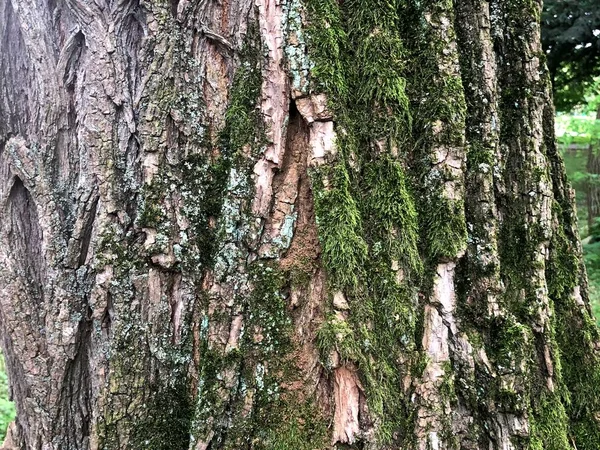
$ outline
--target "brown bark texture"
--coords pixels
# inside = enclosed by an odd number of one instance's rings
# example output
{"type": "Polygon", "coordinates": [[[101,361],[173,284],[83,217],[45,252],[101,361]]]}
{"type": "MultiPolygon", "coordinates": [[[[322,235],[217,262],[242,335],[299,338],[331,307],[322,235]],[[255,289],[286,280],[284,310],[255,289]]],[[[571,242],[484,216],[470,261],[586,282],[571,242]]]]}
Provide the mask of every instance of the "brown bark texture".
{"type": "Polygon", "coordinates": [[[571,191],[555,144],[553,107],[540,39],[540,0],[0,0],[0,334],[17,415],[3,448],[35,450],[142,449],[158,450],[471,449],[600,449],[600,363],[598,331],[591,316],[571,191]]]}

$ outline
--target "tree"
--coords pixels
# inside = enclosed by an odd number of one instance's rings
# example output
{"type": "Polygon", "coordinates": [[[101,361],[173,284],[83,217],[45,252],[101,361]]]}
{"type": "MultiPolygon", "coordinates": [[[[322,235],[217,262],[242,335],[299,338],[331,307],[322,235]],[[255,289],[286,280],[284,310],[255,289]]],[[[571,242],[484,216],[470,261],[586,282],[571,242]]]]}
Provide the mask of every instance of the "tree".
{"type": "Polygon", "coordinates": [[[0,150],[2,219],[0,223],[0,328],[17,419],[4,446],[22,449],[388,449],[597,449],[600,442],[600,391],[599,336],[590,312],[570,189],[555,144],[550,83],[539,38],[541,5],[538,1],[508,0],[413,1],[399,0],[179,1],[0,0],[0,150]]]}
{"type": "Polygon", "coordinates": [[[556,105],[559,110],[567,111],[584,102],[585,96],[594,83],[594,77],[600,76],[600,5],[594,0],[545,0],[542,18],[542,33],[543,47],[547,54],[548,64],[555,93],[555,99],[556,105]]]}

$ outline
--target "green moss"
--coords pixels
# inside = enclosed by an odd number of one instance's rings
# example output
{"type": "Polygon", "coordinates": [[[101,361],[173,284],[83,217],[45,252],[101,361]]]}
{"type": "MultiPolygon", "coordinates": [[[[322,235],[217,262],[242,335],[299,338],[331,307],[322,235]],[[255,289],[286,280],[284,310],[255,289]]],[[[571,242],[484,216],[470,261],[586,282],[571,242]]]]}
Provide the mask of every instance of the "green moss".
{"type": "Polygon", "coordinates": [[[360,359],[360,349],[353,329],[348,322],[332,314],[328,316],[319,329],[317,335],[317,343],[320,353],[321,363],[326,368],[330,368],[332,364],[330,357],[333,350],[337,351],[344,361],[351,361],[360,359]]]}
{"type": "MultiPolygon", "coordinates": [[[[95,331],[101,343],[106,339],[105,332],[111,336],[110,347],[100,349],[105,352],[111,367],[109,385],[103,393],[103,413],[97,425],[100,448],[120,448],[124,439],[128,439],[128,448],[157,450],[166,449],[186,449],[189,444],[189,429],[192,413],[186,379],[188,356],[190,352],[187,328],[182,326],[181,342],[173,344],[173,332],[170,325],[171,313],[170,306],[165,302],[155,306],[154,319],[165,326],[150,329],[136,303],[137,292],[133,282],[136,278],[146,276],[147,264],[145,252],[140,248],[141,244],[132,236],[122,236],[115,225],[111,231],[105,233],[97,250],[100,256],[97,260],[98,268],[106,264],[113,268],[113,276],[107,292],[107,309],[101,323],[96,323],[95,331]],[[147,366],[147,361],[154,361],[153,370],[147,366]]],[[[182,317],[182,323],[189,323],[189,317],[182,317]]]]}
{"type": "Polygon", "coordinates": [[[311,450],[328,448],[328,435],[327,424],[313,400],[301,400],[295,397],[291,397],[282,401],[271,411],[265,411],[266,415],[261,417],[257,425],[264,437],[254,442],[254,448],[258,450],[311,450]]]}
{"type": "MultiPolygon", "coordinates": [[[[242,300],[245,322],[238,349],[223,353],[209,347],[206,340],[200,355],[202,365],[194,425],[194,435],[199,436],[215,433],[211,440],[221,443],[224,449],[244,448],[248,446],[259,449],[303,449],[324,441],[326,434],[326,424],[312,398],[298,399],[296,389],[288,390],[292,382],[298,382],[295,363],[293,359],[292,324],[283,293],[287,284],[287,278],[276,266],[257,261],[249,267],[249,280],[254,288],[249,296],[242,300]],[[237,418],[231,421],[214,421],[225,413],[237,418]],[[231,387],[232,373],[239,380],[231,387]],[[251,414],[248,406],[247,399],[251,399],[251,414]]],[[[211,320],[220,320],[212,314],[211,320]]]]}
{"type": "Polygon", "coordinates": [[[362,203],[366,227],[371,231],[369,237],[372,250],[381,253],[392,260],[399,262],[399,266],[418,274],[421,270],[421,261],[417,246],[418,238],[418,217],[412,194],[409,190],[403,168],[400,163],[387,154],[369,164],[365,168],[361,184],[364,188],[362,203]]]}
{"type": "Polygon", "coordinates": [[[317,261],[311,257],[304,257],[302,256],[295,259],[287,272],[286,278],[290,280],[290,285],[294,288],[303,290],[309,287],[315,269],[317,268],[316,263],[317,261]]]}
{"type": "Polygon", "coordinates": [[[452,45],[455,39],[453,28],[448,26],[454,14],[451,3],[444,1],[428,2],[406,2],[402,28],[408,39],[407,52],[412,63],[406,72],[412,119],[413,159],[411,175],[411,181],[418,199],[416,203],[419,214],[422,250],[426,257],[426,265],[430,268],[435,267],[441,260],[454,259],[466,248],[467,238],[464,203],[462,197],[464,182],[462,174],[438,160],[447,152],[455,164],[461,160],[466,152],[465,141],[466,104],[462,80],[455,67],[457,57],[452,45]],[[446,192],[448,183],[454,192],[450,195],[446,192]]]}
{"type": "Polygon", "coordinates": [[[258,330],[262,338],[258,342],[254,342],[251,337],[246,338],[242,347],[242,351],[251,351],[259,354],[258,360],[265,360],[273,357],[276,362],[276,356],[282,356],[289,352],[292,344],[290,339],[292,323],[286,308],[285,298],[282,292],[286,282],[284,274],[275,267],[265,263],[259,262],[249,268],[250,280],[254,287],[249,299],[247,307],[248,314],[246,327],[251,330],[258,330]]]}
{"type": "Polygon", "coordinates": [[[426,236],[426,246],[430,260],[434,261],[446,258],[453,258],[459,253],[465,249],[467,237],[466,225],[464,215],[464,205],[462,201],[454,200],[449,200],[443,197],[439,197],[432,202],[427,211],[424,226],[427,231],[426,236]]]}
{"type": "MultiPolygon", "coordinates": [[[[150,384],[149,389],[155,393],[145,405],[148,411],[152,411],[152,414],[145,414],[138,417],[132,425],[131,440],[135,446],[128,446],[133,450],[185,450],[189,448],[190,430],[193,411],[192,404],[183,375],[180,380],[175,380],[175,385],[167,388],[150,384]]],[[[112,448],[107,444],[107,448],[112,448]]]]}
{"type": "Polygon", "coordinates": [[[517,321],[515,317],[508,315],[504,317],[497,317],[492,320],[486,349],[494,367],[498,367],[499,375],[491,381],[483,381],[488,384],[485,388],[487,401],[493,398],[494,403],[507,411],[512,411],[519,414],[529,410],[532,391],[531,379],[535,375],[531,373],[530,368],[536,357],[535,344],[532,332],[529,327],[517,321]]]}
{"type": "MultiPolygon", "coordinates": [[[[160,329],[149,329],[138,309],[124,305],[135,305],[136,290],[132,280],[145,275],[152,255],[166,251],[171,242],[176,242],[178,262],[170,270],[185,271],[191,281],[200,284],[205,271],[214,266],[221,229],[217,226],[237,167],[245,163],[242,147],[247,144],[258,154],[261,132],[256,105],[260,90],[259,46],[244,48],[242,67],[236,75],[231,94],[231,108],[226,117],[226,125],[217,142],[208,142],[200,126],[192,138],[199,150],[176,165],[163,164],[151,183],[143,187],[136,225],[141,228],[153,228],[157,233],[156,244],[146,250],[134,236],[121,236],[117,227],[102,238],[99,264],[110,264],[117,268],[110,293],[116,308],[116,318],[110,326],[113,337],[109,355],[111,367],[111,387],[106,396],[106,419],[98,425],[101,444],[106,448],[121,448],[123,436],[129,436],[128,448],[157,450],[189,448],[191,428],[193,437],[212,425],[220,434],[226,427],[220,424],[201,423],[201,418],[219,417],[229,405],[223,392],[229,390],[222,377],[227,370],[239,370],[243,355],[236,351],[223,354],[205,346],[202,350],[202,365],[196,369],[200,372],[200,401],[195,405],[188,390],[189,338],[189,317],[183,318],[181,343],[173,344],[170,306],[165,302],[160,304],[154,320],[165,325],[160,329]],[[181,214],[187,218],[190,226],[173,237],[174,216],[170,208],[181,198],[185,201],[181,214]],[[152,374],[142,361],[153,361],[152,374]]],[[[198,118],[199,99],[190,93],[190,97],[176,99],[174,109],[194,109],[192,120],[198,118]]],[[[236,195],[242,195],[243,183],[238,183],[236,195]]],[[[222,320],[217,311],[210,320],[222,320]]]]}
{"type": "Polygon", "coordinates": [[[300,262],[289,272],[283,273],[277,265],[260,259],[246,266],[243,273],[230,273],[240,260],[248,260],[245,241],[254,231],[251,225],[240,227],[240,222],[253,223],[248,208],[253,196],[251,180],[245,175],[252,173],[252,166],[264,147],[264,127],[257,107],[262,81],[261,69],[262,49],[257,28],[253,25],[249,28],[246,45],[240,54],[241,64],[235,75],[225,126],[219,137],[220,151],[218,158],[188,168],[187,180],[202,191],[187,202],[194,211],[195,219],[192,223],[201,239],[197,241],[198,249],[209,249],[216,276],[223,282],[235,284],[234,308],[242,318],[243,327],[237,348],[226,349],[209,339],[208,331],[230,326],[231,314],[229,307],[220,312],[210,308],[208,298],[201,307],[202,323],[198,393],[192,434],[194,441],[212,436],[210,441],[224,449],[253,448],[309,448],[312,438],[318,443],[319,435],[324,435],[325,426],[311,399],[294,399],[286,386],[296,381],[297,369],[293,360],[292,319],[287,307],[287,296],[291,272],[295,273],[294,282],[305,281],[311,262],[300,262]],[[229,242],[229,247],[217,249],[213,246],[217,242],[229,242]],[[209,217],[216,218],[217,227],[213,227],[207,226],[209,217]]]}
{"type": "Polygon", "coordinates": [[[490,349],[496,363],[501,367],[515,370],[517,365],[530,360],[533,356],[532,338],[531,331],[528,327],[516,321],[514,317],[509,316],[505,317],[496,318],[491,328],[490,341],[490,349]]]}
{"type": "Polygon", "coordinates": [[[598,417],[600,410],[600,361],[594,352],[595,346],[599,338],[598,330],[590,313],[586,309],[582,309],[575,303],[574,298],[567,294],[555,302],[556,320],[556,340],[559,346],[562,372],[562,381],[570,394],[570,402],[566,404],[567,415],[570,420],[570,430],[578,449],[590,450],[597,447],[600,437],[600,429],[598,417]]]}
{"type": "MultiPolygon", "coordinates": [[[[110,325],[110,333],[114,336],[108,354],[111,370],[110,383],[104,395],[102,416],[98,424],[98,437],[101,448],[121,448],[125,438],[129,449],[138,450],[183,450],[189,447],[189,432],[193,411],[186,381],[189,346],[188,335],[184,330],[181,344],[172,344],[172,331],[169,326],[170,311],[168,305],[162,304],[157,312],[157,322],[166,324],[164,328],[149,330],[137,309],[125,310],[118,303],[115,307],[118,315],[110,325]],[[144,361],[154,362],[154,369],[150,369],[144,361]]],[[[110,296],[116,301],[133,300],[135,290],[123,279],[110,288],[110,296]]],[[[185,324],[190,318],[184,318],[185,324]]]]}
{"type": "Polygon", "coordinates": [[[448,361],[442,364],[442,370],[444,374],[439,390],[440,394],[441,394],[443,399],[447,401],[451,404],[455,405],[457,401],[457,397],[455,387],[454,370],[450,361],[448,361]]]}
{"type": "Polygon", "coordinates": [[[156,228],[166,219],[165,214],[162,208],[162,203],[164,199],[164,192],[165,186],[160,182],[156,182],[151,184],[146,184],[143,186],[141,194],[142,198],[140,209],[138,216],[138,223],[141,228],[156,228]]]}
{"type": "MultiPolygon", "coordinates": [[[[370,412],[377,425],[377,438],[380,443],[404,448],[412,445],[414,406],[403,390],[403,379],[422,367],[423,358],[417,349],[421,331],[418,326],[419,312],[416,289],[423,272],[422,256],[418,253],[421,238],[431,247],[431,258],[453,257],[465,246],[466,235],[462,203],[442,200],[443,179],[453,181],[450,173],[440,173],[439,181],[427,184],[423,202],[414,200],[420,197],[424,171],[418,172],[406,162],[416,146],[428,155],[427,171],[431,170],[430,154],[433,137],[426,143],[412,141],[420,126],[426,127],[439,120],[451,122],[445,129],[453,143],[461,141],[460,125],[464,118],[464,104],[460,103],[462,87],[458,77],[439,82],[440,91],[431,95],[440,102],[431,106],[427,119],[414,123],[405,78],[414,68],[406,65],[415,56],[406,48],[401,31],[407,28],[406,2],[395,0],[389,2],[310,0],[308,4],[310,56],[315,65],[312,71],[313,89],[328,93],[337,124],[337,153],[327,168],[322,166],[311,175],[319,235],[323,251],[323,264],[330,278],[330,291],[344,291],[350,305],[347,319],[331,313],[317,335],[323,364],[328,366],[331,351],[336,349],[342,358],[358,365],[370,412]],[[418,236],[419,225],[426,223],[429,237],[418,236]]],[[[432,85],[430,76],[424,83],[432,85]]],[[[421,113],[421,107],[412,110],[421,113]]]]}
{"type": "MultiPolygon", "coordinates": [[[[226,124],[221,133],[221,139],[227,149],[234,151],[240,150],[244,145],[249,144],[254,147],[260,137],[264,127],[257,103],[260,96],[262,80],[259,55],[256,47],[249,45],[244,48],[240,54],[242,62],[236,73],[231,91],[230,102],[226,114],[226,124]]],[[[248,42],[258,42],[257,30],[251,27],[247,36],[248,42]]]]}
{"type": "Polygon", "coordinates": [[[533,450],[562,450],[571,448],[571,443],[569,437],[568,420],[563,403],[557,395],[548,393],[543,395],[534,409],[534,413],[530,421],[530,440],[528,449],[533,450]]]}
{"type": "MultiPolygon", "coordinates": [[[[574,217],[569,200],[555,187],[555,197],[559,201],[553,204],[552,212],[553,220],[553,231],[549,248],[550,255],[546,264],[546,277],[549,296],[551,300],[552,317],[548,326],[547,338],[552,342],[555,377],[562,395],[547,400],[536,408],[534,403],[532,448],[569,448],[574,445],[579,449],[588,449],[597,448],[600,441],[600,428],[597,416],[600,406],[596,399],[600,393],[597,388],[600,374],[599,361],[595,353],[593,341],[597,339],[597,330],[587,310],[578,305],[575,299],[575,286],[586,286],[582,283],[579,254],[572,226],[574,217]]],[[[560,180],[560,173],[553,173],[553,182],[560,180]]],[[[553,170],[562,170],[561,164],[553,166],[553,170]]],[[[586,295],[582,287],[582,296],[586,295]]],[[[546,177],[541,173],[541,180],[546,177]]]]}
{"type": "Polygon", "coordinates": [[[315,90],[334,94],[343,98],[349,93],[345,72],[345,56],[347,41],[347,32],[344,25],[341,11],[338,2],[327,0],[312,0],[307,2],[307,7],[310,19],[310,25],[307,31],[308,46],[313,64],[311,75],[315,90]]]}
{"type": "MultiPolygon", "coordinates": [[[[580,263],[577,252],[572,243],[568,239],[564,229],[559,225],[555,230],[550,245],[550,251],[553,256],[549,261],[546,268],[546,272],[548,279],[549,296],[554,299],[567,297],[572,295],[573,291],[577,285],[579,268],[580,263]]],[[[558,202],[554,202],[553,207],[553,216],[562,218],[563,214],[562,209],[558,202]]]]}
{"type": "Polygon", "coordinates": [[[356,201],[351,191],[350,181],[348,171],[345,163],[341,160],[331,170],[321,169],[320,173],[313,174],[313,183],[315,187],[315,207],[317,214],[317,221],[323,256],[323,260],[333,283],[339,287],[352,286],[357,286],[360,274],[367,256],[367,246],[363,239],[362,218],[356,201]],[[329,187],[325,189],[323,180],[327,180],[329,187]]]}

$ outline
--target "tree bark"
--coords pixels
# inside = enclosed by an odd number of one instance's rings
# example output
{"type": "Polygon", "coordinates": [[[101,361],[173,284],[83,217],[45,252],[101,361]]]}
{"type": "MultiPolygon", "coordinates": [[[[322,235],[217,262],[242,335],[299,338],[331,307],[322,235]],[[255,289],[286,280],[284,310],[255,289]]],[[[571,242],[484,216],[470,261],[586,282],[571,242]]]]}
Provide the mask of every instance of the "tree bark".
{"type": "Polygon", "coordinates": [[[169,0],[0,0],[0,263],[0,329],[17,417],[4,447],[23,449],[282,449],[597,449],[600,445],[600,341],[590,310],[571,191],[555,143],[552,98],[539,35],[541,0],[372,1],[368,0],[169,0]]]}

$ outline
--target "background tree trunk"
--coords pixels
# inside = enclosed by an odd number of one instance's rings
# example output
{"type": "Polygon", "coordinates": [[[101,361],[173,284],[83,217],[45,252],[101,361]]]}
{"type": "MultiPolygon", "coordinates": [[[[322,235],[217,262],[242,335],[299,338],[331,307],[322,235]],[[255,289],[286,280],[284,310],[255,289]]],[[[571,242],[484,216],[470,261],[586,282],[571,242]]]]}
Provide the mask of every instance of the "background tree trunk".
{"type": "Polygon", "coordinates": [[[555,144],[552,100],[539,37],[540,0],[373,1],[369,0],[200,0],[0,0],[0,247],[1,331],[17,418],[5,445],[21,449],[403,449],[597,449],[600,445],[600,372],[597,331],[589,310],[585,270],[582,265],[571,192],[555,144]]]}
{"type": "MultiPolygon", "coordinates": [[[[593,135],[592,141],[589,147],[588,160],[587,159],[586,169],[589,175],[591,175],[591,180],[587,183],[586,198],[588,210],[588,229],[591,229],[595,222],[596,218],[600,217],[600,182],[598,178],[600,175],[600,139],[593,135]]],[[[598,108],[596,116],[596,120],[600,122],[600,108],[598,108]]]]}

